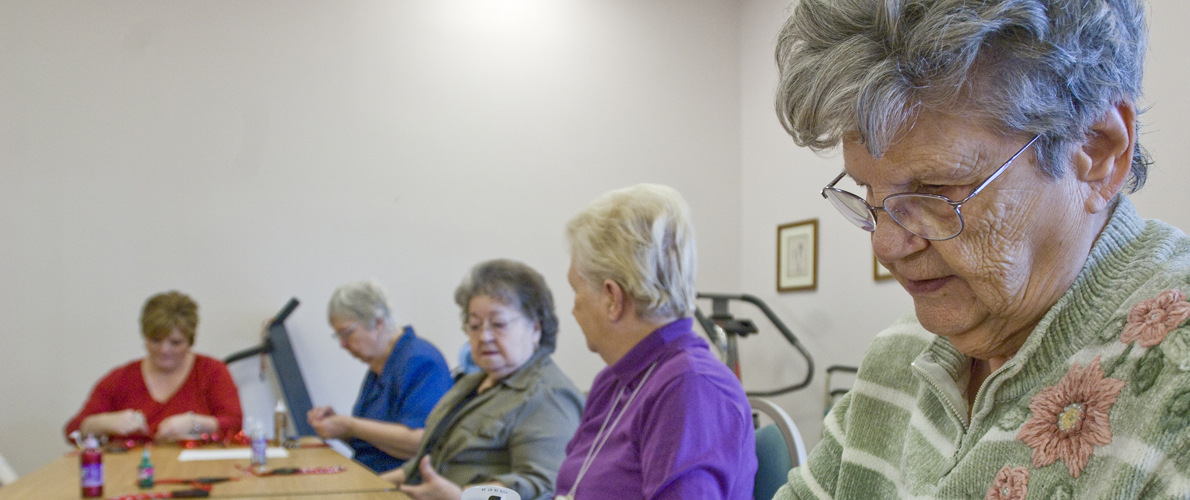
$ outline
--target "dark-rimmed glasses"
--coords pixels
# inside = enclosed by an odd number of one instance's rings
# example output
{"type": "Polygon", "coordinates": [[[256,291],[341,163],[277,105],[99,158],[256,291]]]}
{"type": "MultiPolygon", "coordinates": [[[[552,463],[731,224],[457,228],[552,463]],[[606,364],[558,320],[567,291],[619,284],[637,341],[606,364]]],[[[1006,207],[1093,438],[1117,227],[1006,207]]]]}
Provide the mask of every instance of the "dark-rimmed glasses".
{"type": "Polygon", "coordinates": [[[965,226],[960,207],[970,200],[1001,175],[1014,160],[1039,139],[1038,134],[981,183],[964,200],[954,201],[942,195],[923,193],[900,193],[887,196],[879,207],[870,206],[863,197],[834,187],[846,174],[846,170],[840,174],[820,192],[845,218],[858,227],[868,232],[874,232],[876,228],[876,210],[883,210],[898,224],[909,232],[926,239],[936,241],[947,240],[958,236],[965,226]]]}

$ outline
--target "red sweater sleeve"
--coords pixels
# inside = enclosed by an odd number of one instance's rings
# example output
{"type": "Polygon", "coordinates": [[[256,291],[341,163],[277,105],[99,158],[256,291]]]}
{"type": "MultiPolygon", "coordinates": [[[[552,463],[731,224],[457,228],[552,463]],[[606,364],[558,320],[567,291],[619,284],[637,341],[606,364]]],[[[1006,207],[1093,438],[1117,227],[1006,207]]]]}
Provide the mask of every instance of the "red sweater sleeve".
{"type": "Polygon", "coordinates": [[[204,415],[211,415],[218,420],[220,433],[232,436],[242,428],[242,412],[237,388],[225,364],[216,359],[198,354],[190,375],[174,395],[164,403],[155,402],[148,393],[140,369],[140,359],[115,369],[98,382],[80,412],[66,426],[63,433],[67,436],[80,427],[82,422],[91,415],[128,409],[140,410],[146,415],[149,433],[125,436],[140,441],[150,441],[161,421],[170,416],[190,411],[204,415]]]}
{"type": "Polygon", "coordinates": [[[243,415],[237,388],[231,375],[225,364],[218,360],[203,356],[199,356],[200,363],[196,362],[196,370],[201,366],[201,380],[204,387],[203,393],[206,399],[206,406],[211,410],[208,414],[218,419],[220,432],[229,435],[233,435],[241,430],[243,415]]]}
{"type": "Polygon", "coordinates": [[[125,365],[115,368],[98,381],[81,409],[66,425],[64,432],[67,441],[71,442],[69,435],[80,428],[82,422],[91,415],[127,409],[124,396],[127,392],[126,388],[131,387],[134,382],[143,386],[140,373],[140,360],[136,360],[125,365]],[[134,375],[135,379],[129,380],[130,376],[134,375]]]}

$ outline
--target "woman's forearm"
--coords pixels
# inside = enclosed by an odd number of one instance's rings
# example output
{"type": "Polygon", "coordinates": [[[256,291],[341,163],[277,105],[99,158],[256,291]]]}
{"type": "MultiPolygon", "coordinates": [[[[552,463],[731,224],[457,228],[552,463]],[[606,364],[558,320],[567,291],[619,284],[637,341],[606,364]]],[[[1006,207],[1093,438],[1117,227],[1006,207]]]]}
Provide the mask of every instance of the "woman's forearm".
{"type": "Polygon", "coordinates": [[[355,417],[351,421],[349,432],[351,436],[366,441],[387,454],[400,459],[409,459],[416,453],[424,431],[423,429],[411,429],[405,425],[355,417]]]}
{"type": "Polygon", "coordinates": [[[113,414],[109,413],[101,413],[88,416],[81,423],[79,427],[79,431],[82,436],[92,435],[99,436],[112,434],[110,421],[112,420],[113,414]]]}
{"type": "Polygon", "coordinates": [[[212,433],[221,431],[219,421],[216,417],[207,415],[192,414],[192,434],[212,433]]]}

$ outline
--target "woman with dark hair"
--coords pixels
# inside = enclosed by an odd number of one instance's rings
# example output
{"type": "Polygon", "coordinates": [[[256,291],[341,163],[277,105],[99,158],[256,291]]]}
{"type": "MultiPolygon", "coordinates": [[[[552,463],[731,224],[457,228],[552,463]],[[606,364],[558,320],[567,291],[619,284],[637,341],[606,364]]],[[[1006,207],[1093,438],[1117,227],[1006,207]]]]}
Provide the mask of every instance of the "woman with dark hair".
{"type": "Polygon", "coordinates": [[[523,263],[507,260],[493,260],[476,265],[455,292],[473,358],[483,371],[463,376],[432,410],[416,454],[405,466],[383,476],[401,486],[400,490],[418,500],[460,498],[462,488],[474,484],[495,484],[515,490],[523,500],[544,500],[552,498],[556,474],[565,454],[565,446],[577,427],[585,398],[552,360],[558,326],[552,295],[542,276],[523,263]]]}
{"type": "Polygon", "coordinates": [[[236,386],[226,366],[221,361],[192,352],[198,322],[197,305],[189,296],[176,291],[153,295],[144,305],[140,321],[146,356],[113,370],[97,383],[82,409],[65,427],[67,437],[76,430],[85,435],[106,436],[137,441],[174,441],[214,433],[233,434],[241,430],[242,412],[236,386]]]}

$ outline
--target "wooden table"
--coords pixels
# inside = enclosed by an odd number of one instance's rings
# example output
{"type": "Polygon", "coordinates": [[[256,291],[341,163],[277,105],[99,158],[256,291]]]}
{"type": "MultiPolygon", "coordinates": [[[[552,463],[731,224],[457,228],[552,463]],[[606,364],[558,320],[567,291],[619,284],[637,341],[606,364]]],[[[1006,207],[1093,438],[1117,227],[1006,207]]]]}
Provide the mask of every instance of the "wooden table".
{"type": "Polygon", "coordinates": [[[410,500],[410,497],[398,491],[387,491],[385,492],[368,492],[346,493],[314,493],[302,495],[289,495],[258,497],[246,497],[250,500],[331,500],[410,500]]]}
{"type": "MultiPolygon", "coordinates": [[[[290,449],[288,458],[270,458],[266,466],[270,469],[288,467],[325,467],[344,466],[348,469],[341,473],[260,477],[245,473],[236,466],[247,467],[248,460],[177,461],[182,449],[176,446],[162,445],[150,449],[157,479],[165,478],[232,477],[238,480],[214,484],[210,492],[210,498],[268,498],[272,500],[325,498],[331,500],[408,500],[407,496],[391,490],[395,487],[361,465],[326,447],[290,449]]],[[[79,479],[79,458],[75,453],[61,457],[12,483],[0,489],[0,500],[36,499],[55,500],[72,500],[81,498],[79,479]]],[[[142,449],[136,448],[125,453],[104,453],[105,485],[103,499],[128,495],[188,489],[187,485],[161,484],[147,490],[138,489],[136,485],[137,466],[140,462],[142,449]]]]}

